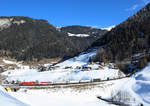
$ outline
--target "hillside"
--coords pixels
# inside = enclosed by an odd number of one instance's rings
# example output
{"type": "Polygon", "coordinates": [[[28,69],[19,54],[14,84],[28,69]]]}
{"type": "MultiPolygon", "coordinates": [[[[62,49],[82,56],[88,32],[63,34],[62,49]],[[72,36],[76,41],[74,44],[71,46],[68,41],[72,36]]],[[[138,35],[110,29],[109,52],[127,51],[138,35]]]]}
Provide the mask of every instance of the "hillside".
{"type": "Polygon", "coordinates": [[[0,102],[1,106],[30,106],[26,104],[25,104],[14,97],[12,96],[7,92],[5,90],[1,85],[0,88],[0,99],[1,97],[0,102]],[[6,103],[6,101],[7,101],[7,102],[6,103]]]}
{"type": "Polygon", "coordinates": [[[57,30],[57,28],[50,24],[45,20],[34,19],[27,17],[14,16],[12,17],[0,17],[0,57],[5,56],[17,59],[18,60],[30,61],[34,60],[37,61],[45,59],[54,58],[60,58],[71,57],[87,49],[95,39],[96,41],[95,37],[87,39],[82,37],[74,37],[68,36],[67,32],[57,30]]]}
{"type": "Polygon", "coordinates": [[[125,21],[114,28],[104,36],[93,43],[93,46],[100,46],[105,45],[105,48],[100,50],[100,48],[96,56],[93,60],[96,61],[115,62],[116,63],[122,64],[126,66],[126,65],[130,64],[136,60],[136,67],[142,68],[143,67],[147,64],[148,61],[150,61],[149,51],[150,45],[150,3],[134,15],[130,17],[125,21]],[[138,58],[140,59],[137,59],[138,58]]]}
{"type": "Polygon", "coordinates": [[[91,38],[93,36],[98,37],[106,33],[107,31],[106,30],[98,29],[87,26],[86,26],[72,25],[74,26],[70,26],[62,27],[59,29],[62,31],[67,32],[75,34],[86,34],[90,35],[91,38]]]}

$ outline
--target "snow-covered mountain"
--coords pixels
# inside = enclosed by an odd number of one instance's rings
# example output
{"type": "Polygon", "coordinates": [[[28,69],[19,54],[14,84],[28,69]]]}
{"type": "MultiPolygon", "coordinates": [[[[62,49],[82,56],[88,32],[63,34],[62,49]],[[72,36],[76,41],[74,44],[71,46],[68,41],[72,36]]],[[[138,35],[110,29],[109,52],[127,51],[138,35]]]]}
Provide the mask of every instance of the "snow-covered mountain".
{"type": "Polygon", "coordinates": [[[68,33],[68,36],[85,37],[92,38],[92,36],[95,40],[99,38],[104,35],[107,31],[108,30],[102,29],[94,28],[87,26],[74,25],[72,26],[67,26],[59,28],[59,30],[63,31],[64,32],[68,33]]]}
{"type": "MultiPolygon", "coordinates": [[[[77,31],[81,33],[73,33],[72,32],[68,31],[68,27],[65,27],[57,28],[49,23],[47,20],[39,19],[35,19],[27,17],[19,16],[12,16],[10,17],[0,17],[0,57],[3,56],[14,58],[17,60],[29,61],[33,61],[49,59],[53,59],[58,60],[74,56],[90,47],[92,43],[107,32],[106,30],[95,29],[87,27],[79,26],[78,26],[80,30],[78,31],[77,27],[73,28],[71,26],[71,30],[77,32],[77,31]],[[68,37],[68,33],[71,33],[70,35],[68,37]]],[[[70,31],[70,26],[69,29],[70,31]]]]}
{"type": "MultiPolygon", "coordinates": [[[[29,56],[37,57],[40,59],[44,55],[41,53],[45,53],[44,58],[52,58],[51,56],[57,57],[62,56],[61,58],[72,56],[69,58],[56,64],[48,63],[43,63],[41,67],[35,67],[31,64],[29,65],[22,62],[14,61],[7,57],[7,59],[0,58],[0,70],[4,67],[9,67],[1,74],[3,78],[2,85],[5,87],[12,87],[16,86],[21,89],[15,92],[6,92],[3,87],[0,86],[0,105],[5,106],[24,106],[28,105],[33,106],[85,106],[107,106],[121,104],[119,105],[132,106],[150,106],[150,63],[145,67],[145,66],[150,60],[150,54],[149,49],[150,45],[149,41],[150,41],[149,27],[150,23],[150,3],[147,6],[124,22],[114,28],[113,26],[104,30],[91,28],[92,27],[72,26],[57,28],[54,27],[43,20],[34,20],[27,17],[25,21],[15,17],[13,17],[20,20],[12,23],[13,19],[9,17],[9,20],[3,17],[0,21],[0,36],[4,42],[0,42],[0,44],[5,44],[1,47],[7,49],[8,45],[6,42],[9,37],[11,32],[19,28],[22,32],[22,27],[28,29],[26,34],[29,35],[28,43],[24,45],[15,45],[14,43],[10,42],[15,48],[15,55],[10,55],[16,57],[17,59],[19,54],[23,59],[29,56]],[[100,46],[93,48],[83,51],[91,45],[91,41],[95,40],[100,37],[97,41],[94,46],[100,46]],[[36,84],[23,85],[22,83],[34,83],[36,84]],[[18,51],[19,46],[21,48],[23,47],[28,49],[21,49],[18,51]],[[35,28],[36,24],[40,26],[39,28],[35,28]],[[42,82],[46,83],[48,85],[42,85],[42,82]],[[30,30],[32,25],[34,26],[32,30],[30,30]],[[8,34],[4,35],[5,30],[8,34]],[[50,33],[46,35],[45,31],[50,33]],[[54,50],[49,51],[52,47],[54,50]],[[74,58],[74,54],[78,54],[74,58]],[[126,69],[130,67],[130,71],[126,69]],[[138,66],[136,68],[132,65],[138,66]],[[37,41],[41,38],[40,42],[37,41]],[[53,47],[57,46],[57,48],[53,48],[53,47]],[[146,68],[139,69],[144,67],[146,68]]],[[[2,49],[0,52],[7,56],[9,52],[2,49]]],[[[23,44],[17,38],[13,41],[19,41],[18,44],[23,44]]],[[[10,45],[9,50],[13,53],[12,45],[10,45]]],[[[41,65],[37,63],[36,66],[41,65]]],[[[19,38],[20,36],[15,37],[19,38]]]]}
{"type": "Polygon", "coordinates": [[[115,29],[115,25],[111,25],[113,26],[110,26],[106,28],[100,28],[104,30],[111,31],[114,27],[115,29]]]}

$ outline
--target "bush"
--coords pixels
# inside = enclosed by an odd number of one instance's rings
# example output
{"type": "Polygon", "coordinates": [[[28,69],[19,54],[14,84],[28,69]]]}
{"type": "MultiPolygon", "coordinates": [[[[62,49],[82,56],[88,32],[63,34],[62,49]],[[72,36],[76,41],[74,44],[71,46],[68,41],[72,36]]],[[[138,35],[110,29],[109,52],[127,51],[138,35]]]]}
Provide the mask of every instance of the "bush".
{"type": "Polygon", "coordinates": [[[130,92],[124,91],[120,91],[122,90],[118,91],[117,90],[117,94],[116,91],[111,93],[111,97],[112,101],[120,102],[126,104],[130,105],[128,104],[135,102],[135,98],[132,97],[129,93],[130,92]]]}

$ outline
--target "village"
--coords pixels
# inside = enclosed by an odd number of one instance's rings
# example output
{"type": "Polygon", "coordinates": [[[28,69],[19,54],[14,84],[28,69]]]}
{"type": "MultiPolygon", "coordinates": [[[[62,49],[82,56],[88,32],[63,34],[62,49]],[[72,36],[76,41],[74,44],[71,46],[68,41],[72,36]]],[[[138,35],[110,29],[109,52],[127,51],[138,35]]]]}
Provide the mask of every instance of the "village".
{"type": "MultiPolygon", "coordinates": [[[[58,80],[54,81],[55,80],[47,81],[34,80],[28,81],[21,81],[17,79],[18,80],[8,80],[9,76],[10,73],[11,75],[11,72],[8,72],[8,76],[3,76],[3,79],[2,84],[8,92],[9,91],[15,91],[15,92],[21,88],[22,87],[37,88],[37,87],[41,88],[46,88],[51,86],[55,87],[56,86],[64,86],[69,85],[67,86],[74,85],[81,85],[97,84],[106,81],[116,80],[120,79],[131,76],[129,75],[124,76],[124,74],[112,63],[107,64],[103,63],[98,63],[98,62],[96,63],[89,63],[86,65],[80,66],[76,66],[75,68],[71,66],[66,66],[62,68],[62,67],[56,65],[56,66],[51,65],[47,67],[43,66],[42,65],[39,69],[38,67],[38,73],[50,72],[53,73],[58,72],[56,71],[61,70],[61,72],[59,71],[61,73],[66,73],[67,71],[67,76],[71,75],[72,74],[77,74],[81,72],[83,73],[95,71],[103,71],[101,72],[105,71],[103,70],[110,71],[109,73],[111,73],[111,71],[110,69],[114,70],[118,70],[117,73],[117,75],[113,77],[106,76],[105,78],[97,77],[93,77],[85,79],[66,79],[58,78],[58,80]],[[105,69],[107,66],[108,70],[105,69]]],[[[28,68],[31,69],[31,67],[28,68]]]]}

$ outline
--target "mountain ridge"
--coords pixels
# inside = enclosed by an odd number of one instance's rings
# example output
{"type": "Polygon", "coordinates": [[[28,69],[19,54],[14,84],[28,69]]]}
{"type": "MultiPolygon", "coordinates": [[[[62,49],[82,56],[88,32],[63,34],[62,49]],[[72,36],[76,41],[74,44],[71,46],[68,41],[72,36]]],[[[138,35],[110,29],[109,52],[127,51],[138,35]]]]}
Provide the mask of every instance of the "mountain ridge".
{"type": "Polygon", "coordinates": [[[146,55],[144,56],[140,59],[138,61],[136,64],[136,66],[141,68],[145,66],[150,59],[149,58],[150,44],[150,3],[149,4],[145,6],[145,7],[135,14],[120,24],[118,25],[110,31],[105,34],[105,36],[104,36],[93,43],[93,46],[99,46],[106,45],[104,49],[102,50],[99,49],[99,51],[95,57],[94,61],[100,61],[111,62],[120,63],[120,62],[125,64],[126,62],[130,63],[128,65],[133,62],[133,59],[134,55],[138,54],[140,54],[138,53],[146,55]]]}
{"type": "MultiPolygon", "coordinates": [[[[19,61],[23,60],[24,61],[31,61],[33,60],[38,61],[43,59],[56,58],[64,58],[69,57],[67,58],[74,56],[90,47],[91,45],[97,38],[93,37],[84,38],[74,37],[70,37],[66,31],[58,31],[56,27],[52,25],[47,21],[42,19],[33,19],[28,17],[16,16],[12,16],[10,17],[0,17],[0,40],[0,56],[9,56],[9,57],[17,59],[19,61]]],[[[96,36],[100,36],[100,33],[99,35],[96,36]]],[[[103,31],[104,30],[100,31],[103,32],[103,31]]]]}

